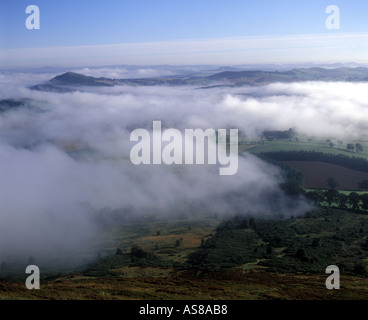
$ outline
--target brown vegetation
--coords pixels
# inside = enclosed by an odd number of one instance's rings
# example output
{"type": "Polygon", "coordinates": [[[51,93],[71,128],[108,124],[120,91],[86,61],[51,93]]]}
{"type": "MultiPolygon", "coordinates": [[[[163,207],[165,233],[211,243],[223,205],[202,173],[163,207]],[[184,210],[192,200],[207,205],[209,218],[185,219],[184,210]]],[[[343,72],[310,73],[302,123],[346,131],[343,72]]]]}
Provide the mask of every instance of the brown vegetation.
{"type": "Polygon", "coordinates": [[[56,299],[61,300],[65,299],[80,300],[156,300],[160,299],[169,300],[203,299],[236,300],[266,300],[271,299],[304,300],[359,299],[368,299],[368,293],[366,289],[368,285],[368,279],[341,275],[341,290],[328,290],[325,286],[326,275],[304,275],[280,274],[258,271],[243,272],[234,270],[230,272],[211,273],[205,277],[199,277],[196,273],[186,272],[176,272],[171,275],[166,274],[160,277],[114,278],[98,278],[82,277],[77,275],[59,278],[41,283],[41,290],[27,290],[23,283],[12,283],[4,282],[0,283],[0,299],[32,299],[43,300],[56,299]]]}

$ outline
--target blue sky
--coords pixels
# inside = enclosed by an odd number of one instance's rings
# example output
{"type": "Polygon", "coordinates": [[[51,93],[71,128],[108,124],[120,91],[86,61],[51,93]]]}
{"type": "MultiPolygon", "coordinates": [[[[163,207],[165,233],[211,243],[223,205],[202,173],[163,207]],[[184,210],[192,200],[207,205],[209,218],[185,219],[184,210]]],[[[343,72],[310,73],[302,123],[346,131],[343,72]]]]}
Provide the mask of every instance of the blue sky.
{"type": "Polygon", "coordinates": [[[48,65],[109,64],[202,64],[206,61],[219,64],[244,63],[287,62],[314,60],[316,50],[319,50],[321,60],[364,60],[367,52],[366,37],[368,33],[368,1],[364,0],[251,0],[134,0],[129,1],[121,0],[18,0],[0,2],[0,66],[11,66],[28,64],[40,66],[44,63],[48,65]],[[26,15],[25,8],[32,3],[40,8],[40,30],[28,30],[25,26],[26,15]],[[325,12],[327,6],[332,4],[339,6],[341,17],[339,30],[330,30],[326,28],[325,21],[328,16],[325,12]],[[284,39],[281,46],[278,41],[275,49],[274,40],[280,38],[284,39]],[[248,46],[243,44],[249,40],[254,44],[248,46]],[[230,44],[221,46],[230,39],[234,41],[230,44]],[[207,47],[207,41],[212,41],[212,46],[207,47]],[[248,52],[256,50],[253,55],[248,52]],[[293,41],[299,36],[297,43],[293,41]],[[246,53],[242,61],[242,53],[246,53]],[[345,37],[351,33],[352,37],[345,37]]]}

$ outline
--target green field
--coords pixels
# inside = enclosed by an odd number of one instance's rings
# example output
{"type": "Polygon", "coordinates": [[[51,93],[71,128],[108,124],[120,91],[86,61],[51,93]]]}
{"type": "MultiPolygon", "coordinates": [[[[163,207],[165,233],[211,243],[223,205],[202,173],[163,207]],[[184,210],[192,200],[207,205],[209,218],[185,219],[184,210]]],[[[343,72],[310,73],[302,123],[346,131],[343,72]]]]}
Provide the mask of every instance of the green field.
{"type": "Polygon", "coordinates": [[[342,154],[348,156],[358,156],[368,160],[368,140],[350,140],[335,142],[333,147],[330,146],[328,140],[334,141],[335,139],[327,137],[322,139],[320,138],[313,138],[301,137],[297,139],[275,139],[271,141],[257,139],[249,140],[241,136],[239,139],[240,144],[239,149],[239,153],[247,151],[256,154],[263,152],[288,151],[311,151],[322,152],[335,155],[342,154]],[[350,151],[348,151],[346,147],[349,142],[354,144],[359,143],[364,147],[363,152],[358,153],[350,151]]]}

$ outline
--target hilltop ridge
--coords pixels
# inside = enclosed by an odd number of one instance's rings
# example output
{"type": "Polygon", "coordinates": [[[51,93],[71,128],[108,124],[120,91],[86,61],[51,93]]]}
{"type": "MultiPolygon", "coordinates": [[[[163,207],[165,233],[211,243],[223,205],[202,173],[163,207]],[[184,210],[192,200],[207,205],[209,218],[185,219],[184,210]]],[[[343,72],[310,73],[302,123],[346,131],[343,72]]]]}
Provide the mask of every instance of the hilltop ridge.
{"type": "Polygon", "coordinates": [[[368,82],[368,68],[360,67],[355,68],[343,67],[331,69],[316,67],[311,68],[297,68],[287,71],[268,71],[256,70],[234,71],[225,71],[212,74],[214,75],[197,76],[173,76],[146,78],[130,79],[113,79],[101,77],[98,78],[73,72],[69,72],[59,75],[44,83],[30,87],[34,90],[63,92],[72,91],[79,87],[126,85],[143,86],[154,86],[163,85],[170,86],[193,85],[201,88],[205,88],[213,86],[243,86],[247,85],[254,86],[260,86],[277,82],[286,83],[293,82],[318,81],[368,82]]]}

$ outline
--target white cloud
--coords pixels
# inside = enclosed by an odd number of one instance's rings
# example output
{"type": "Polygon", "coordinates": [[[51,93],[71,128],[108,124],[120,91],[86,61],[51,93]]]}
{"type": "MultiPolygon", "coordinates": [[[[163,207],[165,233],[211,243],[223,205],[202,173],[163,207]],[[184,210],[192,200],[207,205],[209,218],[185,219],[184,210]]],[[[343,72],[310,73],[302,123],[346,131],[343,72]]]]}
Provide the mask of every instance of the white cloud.
{"type": "MultiPolygon", "coordinates": [[[[248,211],[270,213],[279,210],[288,212],[287,203],[282,201],[271,206],[265,200],[268,196],[282,198],[277,186],[279,179],[277,170],[250,156],[240,159],[238,173],[229,177],[219,176],[217,166],[133,166],[128,159],[132,144],[129,140],[130,131],[142,127],[151,128],[153,120],[160,120],[165,124],[177,129],[236,128],[250,135],[260,130],[271,129],[287,130],[290,126],[308,135],[323,135],[339,137],[368,135],[368,116],[366,98],[368,83],[328,83],[314,82],[283,84],[278,83],[262,87],[254,87],[195,90],[190,87],[129,87],[95,88],[95,92],[51,93],[32,91],[23,87],[32,77],[7,78],[3,73],[0,77],[0,92],[9,96],[33,99],[41,110],[36,111],[19,109],[0,114],[0,166],[3,173],[0,185],[0,194],[4,197],[0,204],[0,260],[6,254],[17,253],[37,256],[41,251],[48,253],[57,247],[67,251],[77,245],[86,245],[95,232],[95,226],[90,218],[97,211],[108,206],[112,209],[126,208],[135,213],[159,212],[169,216],[180,212],[196,214],[202,212],[223,214],[248,211]],[[61,148],[89,147],[89,152],[83,152],[76,158],[70,157],[61,148]],[[43,248],[28,254],[36,246],[43,248]],[[66,233],[68,242],[63,240],[66,233]]],[[[289,212],[294,215],[304,210],[304,205],[289,212]]],[[[115,71],[103,69],[101,73],[115,71]]]]}

